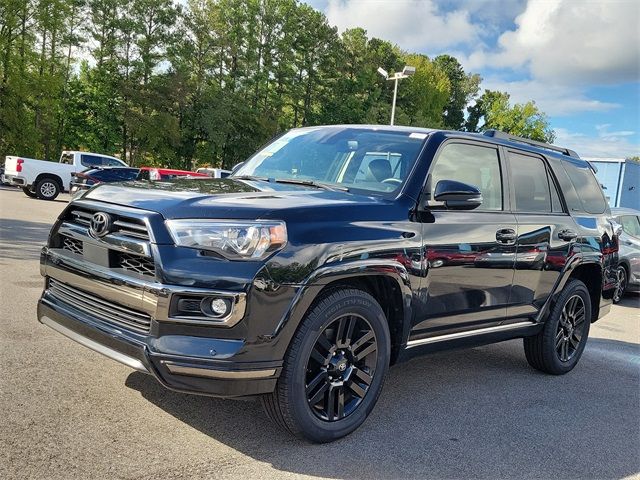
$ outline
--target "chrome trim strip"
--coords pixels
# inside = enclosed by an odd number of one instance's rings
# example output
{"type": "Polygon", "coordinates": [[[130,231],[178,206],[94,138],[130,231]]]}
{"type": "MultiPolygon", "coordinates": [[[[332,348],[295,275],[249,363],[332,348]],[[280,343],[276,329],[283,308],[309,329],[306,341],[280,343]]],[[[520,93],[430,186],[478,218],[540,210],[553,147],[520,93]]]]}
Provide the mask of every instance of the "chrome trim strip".
{"type": "Polygon", "coordinates": [[[110,234],[98,239],[89,235],[88,228],[75,224],[64,221],[61,225],[57,233],[71,237],[79,240],[86,241],[108,248],[128,253],[133,253],[150,257],[151,253],[149,242],[143,240],[139,240],[115,234],[110,234]]]}
{"type": "Polygon", "coordinates": [[[110,348],[75,332],[59,324],[49,317],[43,315],[41,322],[56,331],[76,342],[109,358],[132,368],[138,371],[149,374],[150,373],[141,361],[110,348]]]}
{"type": "Polygon", "coordinates": [[[204,367],[183,366],[168,362],[162,361],[161,363],[165,365],[170,372],[174,374],[222,379],[255,379],[266,378],[274,376],[276,372],[276,369],[234,371],[220,370],[214,370],[204,367]]]}
{"type": "Polygon", "coordinates": [[[409,340],[407,343],[406,349],[422,345],[434,343],[479,335],[497,332],[512,330],[528,326],[536,325],[537,322],[527,321],[516,323],[483,328],[467,331],[419,339],[413,340],[409,340]]]}

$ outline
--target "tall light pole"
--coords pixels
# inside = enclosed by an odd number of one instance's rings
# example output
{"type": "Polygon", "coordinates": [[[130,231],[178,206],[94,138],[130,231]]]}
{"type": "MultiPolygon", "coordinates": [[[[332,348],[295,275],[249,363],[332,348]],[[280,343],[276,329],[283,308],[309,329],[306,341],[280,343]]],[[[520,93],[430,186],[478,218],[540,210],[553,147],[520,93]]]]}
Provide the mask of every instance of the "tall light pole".
{"type": "Polygon", "coordinates": [[[406,65],[401,72],[397,72],[390,76],[387,71],[380,67],[377,70],[379,74],[383,76],[386,80],[395,82],[394,87],[393,101],[392,104],[390,125],[394,125],[396,100],[397,96],[398,82],[401,79],[407,78],[415,74],[417,68],[410,66],[406,65]]]}

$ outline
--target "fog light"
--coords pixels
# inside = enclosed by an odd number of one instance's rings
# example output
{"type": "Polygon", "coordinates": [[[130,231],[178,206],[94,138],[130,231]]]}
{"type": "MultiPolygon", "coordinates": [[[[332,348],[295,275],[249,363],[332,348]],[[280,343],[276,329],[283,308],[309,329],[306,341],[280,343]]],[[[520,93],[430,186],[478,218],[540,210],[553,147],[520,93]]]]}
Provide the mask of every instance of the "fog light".
{"type": "Polygon", "coordinates": [[[216,314],[220,316],[224,315],[228,312],[228,308],[227,303],[226,301],[220,298],[216,298],[211,301],[211,310],[216,314]]]}
{"type": "Polygon", "coordinates": [[[201,310],[205,315],[213,317],[220,318],[228,316],[231,310],[232,306],[231,302],[228,298],[218,297],[207,297],[201,301],[201,310]]]}

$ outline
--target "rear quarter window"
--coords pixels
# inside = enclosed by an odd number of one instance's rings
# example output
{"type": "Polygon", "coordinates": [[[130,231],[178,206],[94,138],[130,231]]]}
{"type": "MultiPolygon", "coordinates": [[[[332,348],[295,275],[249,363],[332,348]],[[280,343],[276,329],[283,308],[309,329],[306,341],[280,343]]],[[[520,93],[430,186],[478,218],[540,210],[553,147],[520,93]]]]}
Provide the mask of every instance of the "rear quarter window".
{"type": "Polygon", "coordinates": [[[589,166],[580,162],[569,160],[563,160],[563,165],[576,191],[585,212],[592,214],[599,214],[604,213],[607,208],[607,204],[601,188],[593,172],[589,166]]]}

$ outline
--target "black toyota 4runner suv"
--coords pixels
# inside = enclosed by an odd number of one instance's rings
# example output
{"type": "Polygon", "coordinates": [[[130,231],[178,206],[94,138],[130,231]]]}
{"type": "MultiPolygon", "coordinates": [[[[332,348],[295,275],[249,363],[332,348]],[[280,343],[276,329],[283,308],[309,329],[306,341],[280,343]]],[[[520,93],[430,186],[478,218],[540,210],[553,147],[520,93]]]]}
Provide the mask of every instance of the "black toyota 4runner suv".
{"type": "Polygon", "coordinates": [[[389,366],[420,352],[523,338],[525,356],[533,368],[555,375],[572,371],[584,350],[591,324],[609,311],[616,283],[617,241],[603,194],[589,164],[570,150],[493,132],[478,134],[387,126],[327,126],[291,130],[261,149],[230,178],[98,185],[71,202],[56,222],[41,256],[41,271],[47,282],[38,307],[38,320],[83,345],[154,377],[166,387],[179,391],[225,397],[260,396],[268,415],[287,431],[315,442],[329,442],[352,432],[366,419],[379,397],[389,366]]]}

